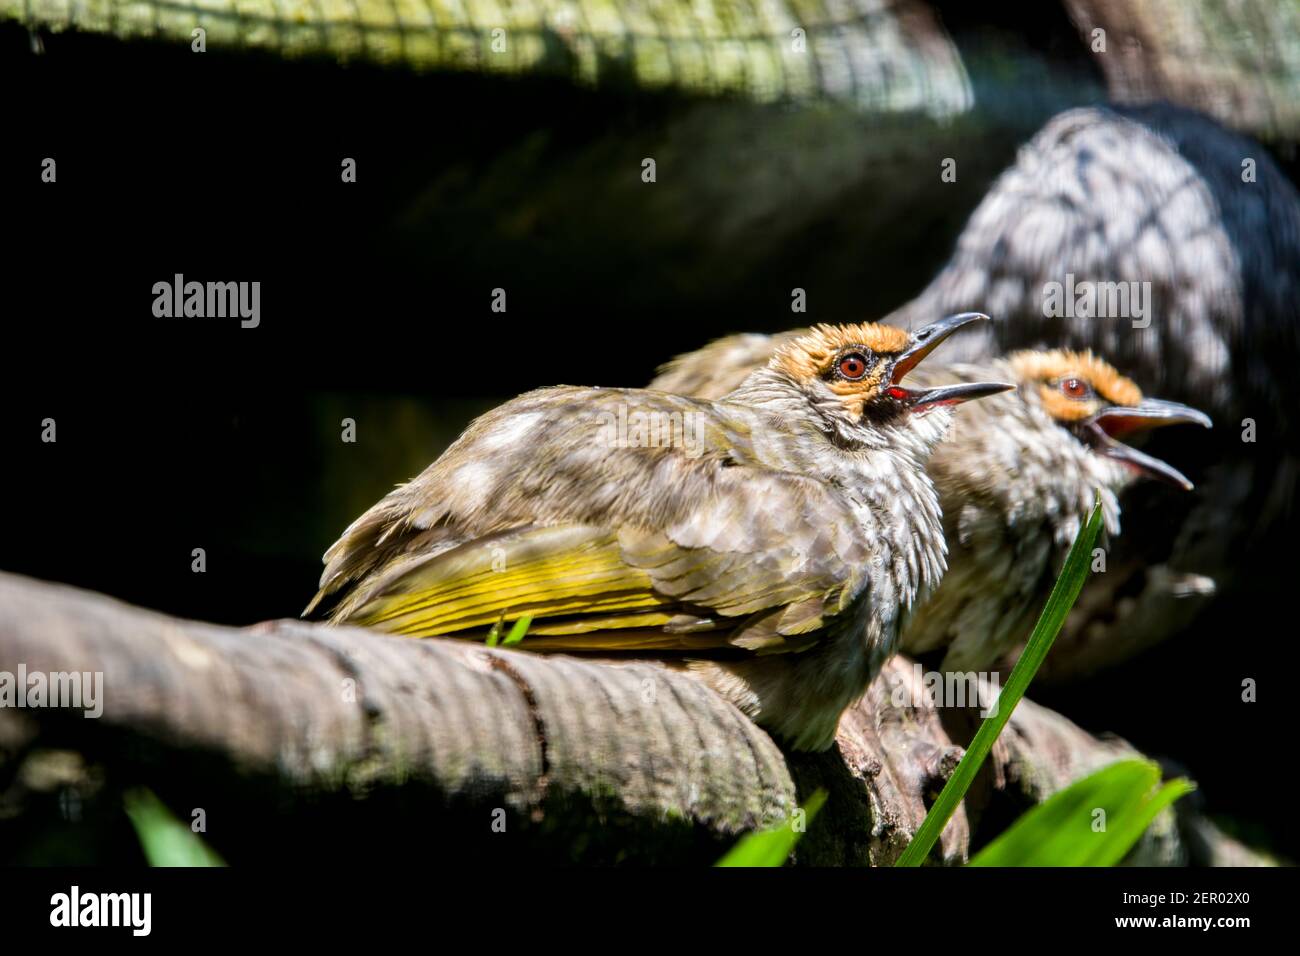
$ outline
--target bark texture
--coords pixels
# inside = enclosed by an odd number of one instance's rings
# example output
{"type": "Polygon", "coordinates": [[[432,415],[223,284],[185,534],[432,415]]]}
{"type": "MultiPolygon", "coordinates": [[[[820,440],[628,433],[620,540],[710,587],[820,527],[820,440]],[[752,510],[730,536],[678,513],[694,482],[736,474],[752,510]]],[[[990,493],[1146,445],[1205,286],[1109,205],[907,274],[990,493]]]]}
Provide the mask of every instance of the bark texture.
{"type": "MultiPolygon", "coordinates": [[[[689,677],[646,662],[598,662],[437,640],[407,640],[360,630],[281,621],[236,629],[174,619],[69,587],[0,574],[0,672],[103,672],[102,717],[93,720],[72,709],[0,708],[0,847],[7,862],[120,859],[123,845],[120,793],[141,784],[153,788],[183,820],[203,809],[210,843],[229,861],[390,859],[429,841],[445,857],[590,862],[711,862],[743,832],[784,823],[815,788],[825,787],[831,800],[796,852],[804,864],[888,864],[901,852],[960,755],[976,720],[971,713],[923,707],[919,675],[907,660],[896,659],[842,723],[838,747],[822,755],[787,754],[735,709],[689,677]]],[[[1098,766],[1134,752],[1123,741],[1095,739],[1060,716],[1023,701],[995,752],[984,781],[946,831],[935,861],[961,863],[972,844],[972,823],[999,827],[1029,805],[1098,766]]],[[[1135,856],[1146,863],[1250,857],[1197,818],[1196,840],[1185,839],[1171,814],[1145,837],[1135,856]]]]}

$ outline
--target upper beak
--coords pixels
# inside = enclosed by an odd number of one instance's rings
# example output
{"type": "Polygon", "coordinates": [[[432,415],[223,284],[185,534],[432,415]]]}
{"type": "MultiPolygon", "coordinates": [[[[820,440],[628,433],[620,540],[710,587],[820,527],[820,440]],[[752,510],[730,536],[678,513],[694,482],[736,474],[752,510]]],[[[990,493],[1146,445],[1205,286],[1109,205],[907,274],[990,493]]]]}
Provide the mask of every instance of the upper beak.
{"type": "Polygon", "coordinates": [[[896,384],[944,340],[958,330],[976,322],[990,321],[989,316],[974,311],[951,316],[927,325],[913,333],[912,343],[896,360],[891,379],[891,384],[896,384]]]}
{"type": "Polygon", "coordinates": [[[1132,433],[1172,424],[1197,424],[1207,428],[1213,427],[1211,419],[1202,412],[1179,403],[1146,398],[1135,407],[1110,407],[1098,412],[1088,423],[1097,451],[1131,466],[1144,474],[1167,482],[1185,490],[1192,490],[1194,484],[1171,465],[1116,440],[1132,433]]]}
{"type": "Polygon", "coordinates": [[[1119,438],[1136,431],[1141,431],[1172,424],[1197,424],[1207,428],[1212,428],[1212,422],[1208,415],[1188,406],[1175,402],[1152,399],[1145,399],[1135,407],[1112,406],[1100,411],[1093,419],[1111,438],[1119,438]]]}
{"type": "Polygon", "coordinates": [[[1003,383],[968,383],[918,390],[907,389],[897,383],[948,337],[960,329],[975,322],[989,321],[989,317],[983,313],[969,312],[951,316],[930,324],[913,333],[913,342],[895,361],[887,391],[891,397],[906,403],[915,411],[940,405],[952,405],[1014,389],[1014,385],[1003,383]]]}

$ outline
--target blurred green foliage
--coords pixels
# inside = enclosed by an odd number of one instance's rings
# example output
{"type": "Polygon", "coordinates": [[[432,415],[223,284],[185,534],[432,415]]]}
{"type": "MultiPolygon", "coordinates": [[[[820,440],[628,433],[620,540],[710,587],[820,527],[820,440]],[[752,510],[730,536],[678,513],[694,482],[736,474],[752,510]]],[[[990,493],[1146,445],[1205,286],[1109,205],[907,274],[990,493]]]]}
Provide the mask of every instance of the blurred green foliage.
{"type": "Polygon", "coordinates": [[[1078,781],[1034,807],[971,859],[971,866],[1114,866],[1120,862],[1163,809],[1194,789],[1194,785],[1182,777],[1160,786],[1161,771],[1153,762],[1134,759],[1111,764],[1078,781]]]}
{"type": "Polygon", "coordinates": [[[149,865],[157,867],[221,867],[227,865],[203,840],[200,836],[175,817],[151,791],[142,788],[127,792],[124,797],[125,810],[135,829],[149,865]]]}
{"type": "Polygon", "coordinates": [[[811,795],[801,812],[797,812],[790,821],[773,828],[746,835],[714,865],[720,867],[779,867],[785,864],[798,841],[826,801],[826,791],[819,789],[811,795]]]}
{"type": "Polygon", "coordinates": [[[1079,530],[1051,593],[1024,650],[999,694],[993,711],[981,724],[973,740],[909,845],[897,861],[897,866],[921,866],[966,793],[1000,733],[1047,655],[1090,572],[1092,551],[1102,526],[1101,500],[1098,494],[1087,522],[1079,530]]]}

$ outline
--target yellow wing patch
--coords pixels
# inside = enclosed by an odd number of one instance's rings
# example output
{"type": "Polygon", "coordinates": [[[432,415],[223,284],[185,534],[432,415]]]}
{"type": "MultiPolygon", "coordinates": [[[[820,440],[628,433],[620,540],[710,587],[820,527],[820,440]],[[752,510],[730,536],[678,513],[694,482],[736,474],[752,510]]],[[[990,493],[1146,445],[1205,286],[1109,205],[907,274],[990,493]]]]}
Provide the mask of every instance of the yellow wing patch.
{"type": "Polygon", "coordinates": [[[817,594],[780,580],[751,592],[737,591],[748,562],[706,550],[681,550],[660,536],[575,525],[535,529],[470,542],[397,572],[368,596],[339,615],[339,622],[356,623],[411,637],[450,636],[483,641],[492,625],[533,618],[522,645],[528,649],[579,652],[657,651],[685,652],[724,648],[760,654],[798,652],[815,645],[828,606],[839,606],[842,593],[817,594]],[[628,562],[630,547],[637,566],[628,562]]]}
{"type": "Polygon", "coordinates": [[[655,593],[650,575],[623,562],[615,536],[580,527],[537,529],[506,538],[473,542],[434,558],[405,573],[347,617],[350,621],[408,635],[431,636],[490,626],[503,618],[508,621],[531,615],[537,622],[531,631],[538,634],[546,625],[543,619],[575,614],[595,615],[673,605],[673,598],[655,593]]]}

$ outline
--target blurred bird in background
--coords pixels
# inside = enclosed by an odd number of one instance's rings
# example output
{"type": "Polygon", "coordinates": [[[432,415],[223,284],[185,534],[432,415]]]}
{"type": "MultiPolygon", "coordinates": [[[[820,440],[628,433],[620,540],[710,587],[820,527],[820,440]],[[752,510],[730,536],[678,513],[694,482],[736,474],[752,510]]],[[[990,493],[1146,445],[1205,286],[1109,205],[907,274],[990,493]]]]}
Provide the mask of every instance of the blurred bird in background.
{"type": "Polygon", "coordinates": [[[1090,348],[1121,367],[1148,391],[1201,407],[1224,426],[1205,439],[1168,435],[1161,447],[1173,449],[1199,479],[1195,496],[1142,495],[1106,568],[1076,607],[1043,671],[1046,679],[1082,676],[1185,631],[1212,599],[1267,580],[1269,558],[1291,538],[1300,454],[1293,419],[1299,398],[1294,371],[1300,354],[1300,196],[1261,145],[1191,110],[1159,104],[1132,108],[1086,108],[1060,114],[1032,139],[974,212],[951,259],[927,289],[887,320],[908,328],[928,309],[977,300],[997,318],[984,333],[958,345],[957,355],[985,356],[1023,347],[1090,348]],[[1150,324],[1142,329],[1123,318],[1051,316],[1044,307],[1044,288],[1069,276],[1098,281],[1151,283],[1150,324]]]}
{"type": "Polygon", "coordinates": [[[1173,450],[1199,480],[1194,496],[1149,495],[1135,488],[1125,535],[1068,621],[1042,674],[1051,680],[1085,675],[1183,632],[1215,597],[1259,606],[1259,597],[1233,592],[1269,581],[1272,559],[1292,538],[1300,453],[1293,419],[1299,398],[1294,370],[1300,357],[1300,196],[1261,145],[1196,112],[1164,104],[1132,108],[1089,108],[1063,112],[1029,142],[972,215],[949,262],[923,292],[887,320],[909,328],[928,309],[977,300],[997,318],[984,333],[958,344],[957,355],[985,356],[1023,347],[1090,348],[1123,368],[1140,386],[1164,397],[1194,404],[1223,425],[1211,437],[1162,436],[1161,447],[1173,450]],[[1125,319],[1045,315],[1045,288],[1070,276],[1097,281],[1151,283],[1150,324],[1142,329],[1125,319]]]}
{"type": "MultiPolygon", "coordinates": [[[[1261,145],[1192,110],[1157,104],[1140,107],[1089,107],[1062,112],[1026,144],[971,216],[948,263],[922,292],[881,321],[910,329],[928,315],[976,307],[987,310],[995,320],[954,344],[950,359],[984,364],[1019,348],[1088,350],[1121,368],[1141,389],[1200,408],[1222,426],[1210,436],[1161,438],[1162,449],[1170,449],[1197,479],[1196,493],[1179,497],[1133,487],[1124,536],[1112,544],[1105,575],[1093,575],[1041,672],[1047,680],[1083,676],[1184,631],[1214,596],[1261,580],[1250,562],[1276,553],[1291,535],[1300,459],[1294,416],[1298,399],[1295,370],[1300,354],[1300,196],[1261,145]],[[1150,283],[1146,317],[1049,314],[1050,288],[1073,283],[1150,283]]],[[[700,396],[725,389],[793,334],[732,336],[667,366],[651,387],[700,396]]]]}
{"type": "Polygon", "coordinates": [[[924,469],[950,421],[949,406],[1012,388],[996,382],[959,382],[914,388],[900,382],[947,335],[987,316],[963,313],[910,333],[884,325],[819,327],[780,348],[735,391],[716,403],[642,390],[558,387],[528,393],[481,417],[426,471],[363,514],[328,551],[320,591],[306,613],[329,601],[331,619],[417,636],[447,635],[481,640],[495,622],[532,618],[524,649],[673,655],[742,710],[801,750],[830,747],[842,711],[862,694],[897,644],[900,617],[943,576],[946,552],[937,494],[924,469]],[[632,416],[672,423],[666,440],[627,440],[615,424],[632,416]]]}

